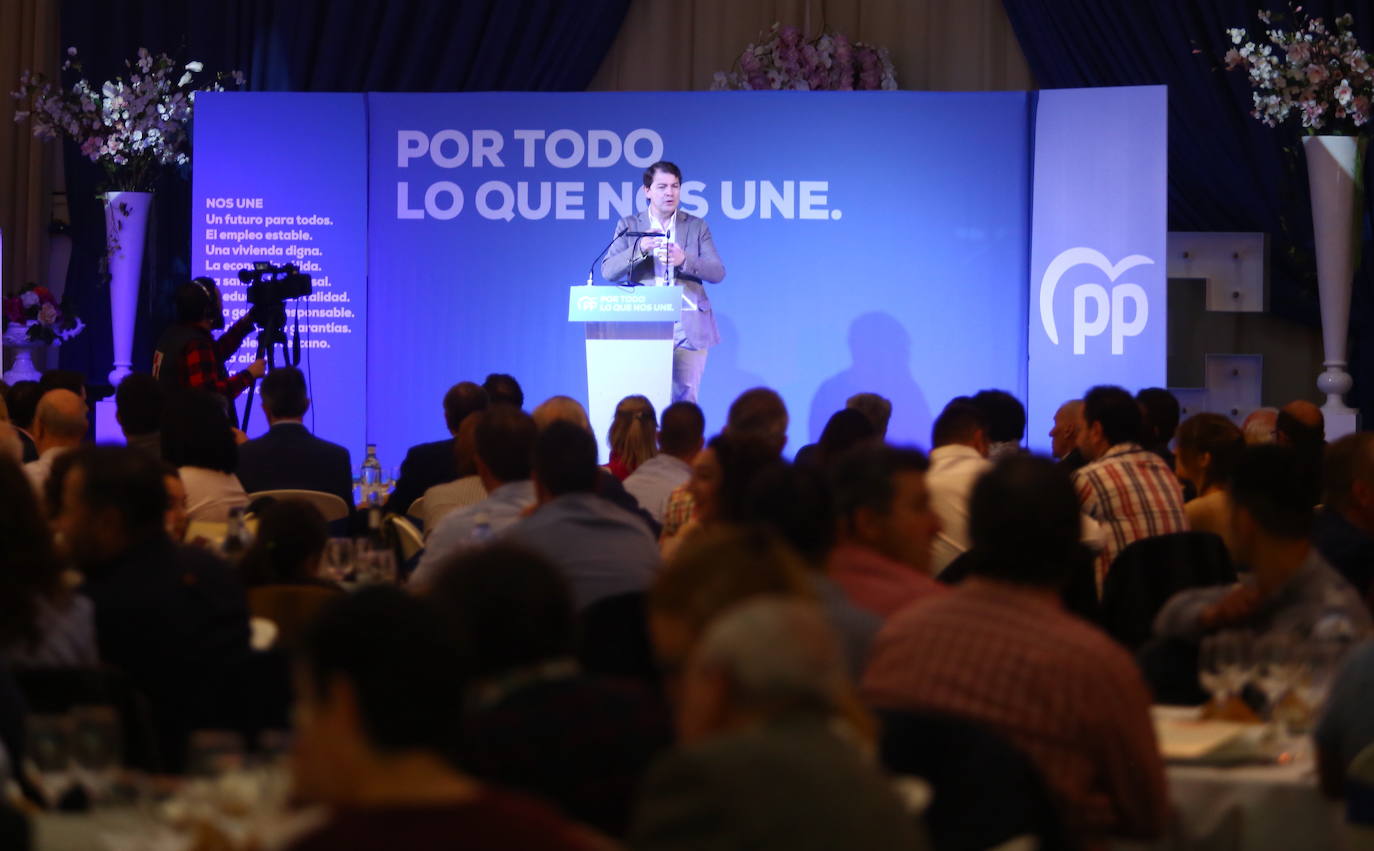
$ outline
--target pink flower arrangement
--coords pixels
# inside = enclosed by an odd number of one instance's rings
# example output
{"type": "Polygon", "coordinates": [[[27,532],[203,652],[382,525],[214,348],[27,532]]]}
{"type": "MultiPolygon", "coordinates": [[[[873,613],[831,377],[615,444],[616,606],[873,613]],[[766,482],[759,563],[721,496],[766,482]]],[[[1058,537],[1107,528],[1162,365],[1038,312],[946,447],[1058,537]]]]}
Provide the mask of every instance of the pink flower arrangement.
{"type": "Polygon", "coordinates": [[[1301,7],[1292,8],[1294,29],[1282,29],[1283,16],[1260,10],[1258,17],[1267,28],[1264,35],[1269,43],[1257,44],[1242,27],[1227,30],[1233,46],[1225,55],[1226,69],[1245,68],[1253,91],[1253,116],[1268,126],[1277,127],[1295,114],[1308,134],[1361,135],[1371,119],[1370,101],[1374,98],[1374,70],[1351,30],[1353,19],[1349,13],[1334,19],[1335,33],[1328,29],[1323,19],[1303,16],[1301,7]]]}
{"type": "MultiPolygon", "coordinates": [[[[113,190],[150,191],[160,167],[188,163],[186,126],[190,120],[197,91],[223,91],[226,79],[242,85],[242,73],[218,74],[208,85],[194,85],[194,75],[204,70],[201,62],[177,63],[164,53],[154,55],[142,47],[134,60],[124,62],[130,74],[95,86],[83,77],[67,89],[47,80],[42,74],[26,71],[21,75],[19,89],[11,93],[16,102],[15,121],[31,121],[34,135],[48,140],[65,135],[77,144],[82,154],[105,168],[113,190]]],[[[68,48],[63,70],[82,71],[75,47],[68,48]]]]}
{"type": "Polygon", "coordinates": [[[747,44],[730,72],[718,71],[713,75],[712,90],[873,90],[895,90],[897,86],[894,68],[886,49],[851,41],[840,33],[826,32],[809,41],[804,38],[799,28],[776,23],[765,33],[760,33],[758,43],[747,44]]]}
{"type": "Polygon", "coordinates": [[[64,310],[47,287],[29,284],[18,293],[3,299],[3,315],[7,325],[4,336],[5,342],[12,344],[31,342],[50,344],[71,339],[84,329],[84,323],[71,312],[64,310]]]}

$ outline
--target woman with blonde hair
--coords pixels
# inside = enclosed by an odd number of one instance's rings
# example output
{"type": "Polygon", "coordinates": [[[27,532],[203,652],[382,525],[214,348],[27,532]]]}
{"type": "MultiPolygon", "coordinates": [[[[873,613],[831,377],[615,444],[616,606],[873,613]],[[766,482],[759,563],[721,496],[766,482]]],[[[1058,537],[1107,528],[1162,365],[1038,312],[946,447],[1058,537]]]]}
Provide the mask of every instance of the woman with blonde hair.
{"type": "Polygon", "coordinates": [[[657,454],[657,429],[656,412],[650,400],[641,395],[630,395],[621,400],[617,407],[607,437],[610,449],[609,470],[622,482],[643,463],[657,454]]]}

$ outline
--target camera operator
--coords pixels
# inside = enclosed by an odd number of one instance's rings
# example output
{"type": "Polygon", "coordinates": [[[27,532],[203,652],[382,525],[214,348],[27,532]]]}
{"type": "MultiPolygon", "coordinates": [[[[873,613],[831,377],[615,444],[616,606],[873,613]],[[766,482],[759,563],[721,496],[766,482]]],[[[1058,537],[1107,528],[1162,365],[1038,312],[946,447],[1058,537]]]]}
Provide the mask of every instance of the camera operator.
{"type": "Polygon", "coordinates": [[[175,296],[177,322],[164,332],[154,353],[153,374],[168,391],[186,388],[210,390],[231,401],[250,385],[253,379],[262,377],[267,369],[264,359],[258,358],[246,369],[230,377],[225,365],[255,326],[255,309],[250,309],[216,340],[209,331],[224,328],[223,304],[218,289],[212,279],[203,277],[177,287],[175,296]]]}

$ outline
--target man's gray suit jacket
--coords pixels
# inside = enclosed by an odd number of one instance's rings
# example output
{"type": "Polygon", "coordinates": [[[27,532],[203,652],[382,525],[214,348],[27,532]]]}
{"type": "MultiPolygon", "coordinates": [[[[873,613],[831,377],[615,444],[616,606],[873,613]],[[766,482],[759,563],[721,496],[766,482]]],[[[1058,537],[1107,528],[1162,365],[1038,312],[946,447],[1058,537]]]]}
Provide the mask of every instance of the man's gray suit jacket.
{"type": "MultiPolygon", "coordinates": [[[[678,210],[675,215],[675,241],[686,253],[685,262],[676,270],[676,281],[684,287],[687,300],[696,305],[695,311],[685,305],[681,317],[682,328],[687,342],[691,348],[706,349],[719,342],[719,335],[704,283],[719,283],[725,276],[726,270],[716,251],[710,230],[704,220],[678,210]]],[[[602,265],[602,275],[608,281],[615,283],[627,281],[651,285],[655,283],[653,255],[638,251],[638,238],[623,236],[612,244],[602,265]]],[[[654,230],[647,210],[618,220],[614,233],[625,231],[648,232],[654,230]]]]}

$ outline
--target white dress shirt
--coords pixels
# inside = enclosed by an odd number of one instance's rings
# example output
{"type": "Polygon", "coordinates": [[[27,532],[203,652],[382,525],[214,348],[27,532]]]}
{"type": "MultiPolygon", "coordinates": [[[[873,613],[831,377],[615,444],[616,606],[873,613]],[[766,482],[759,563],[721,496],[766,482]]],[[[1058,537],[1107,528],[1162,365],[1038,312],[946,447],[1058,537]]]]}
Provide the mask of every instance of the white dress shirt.
{"type": "Polygon", "coordinates": [[[973,447],[960,444],[952,444],[933,449],[930,454],[931,466],[925,477],[932,508],[939,518],[942,528],[932,542],[932,572],[936,575],[970,547],[968,531],[968,509],[971,492],[978,478],[993,465],[973,447]]]}
{"type": "Polygon", "coordinates": [[[230,510],[236,507],[247,507],[249,499],[236,475],[199,467],[183,466],[177,469],[187,495],[187,514],[190,521],[227,522],[230,510]]]}
{"type": "Polygon", "coordinates": [[[623,483],[625,490],[632,495],[645,510],[651,514],[658,523],[663,523],[669,498],[673,490],[687,482],[691,474],[691,464],[677,457],[663,453],[659,453],[641,464],[623,483]]]}

